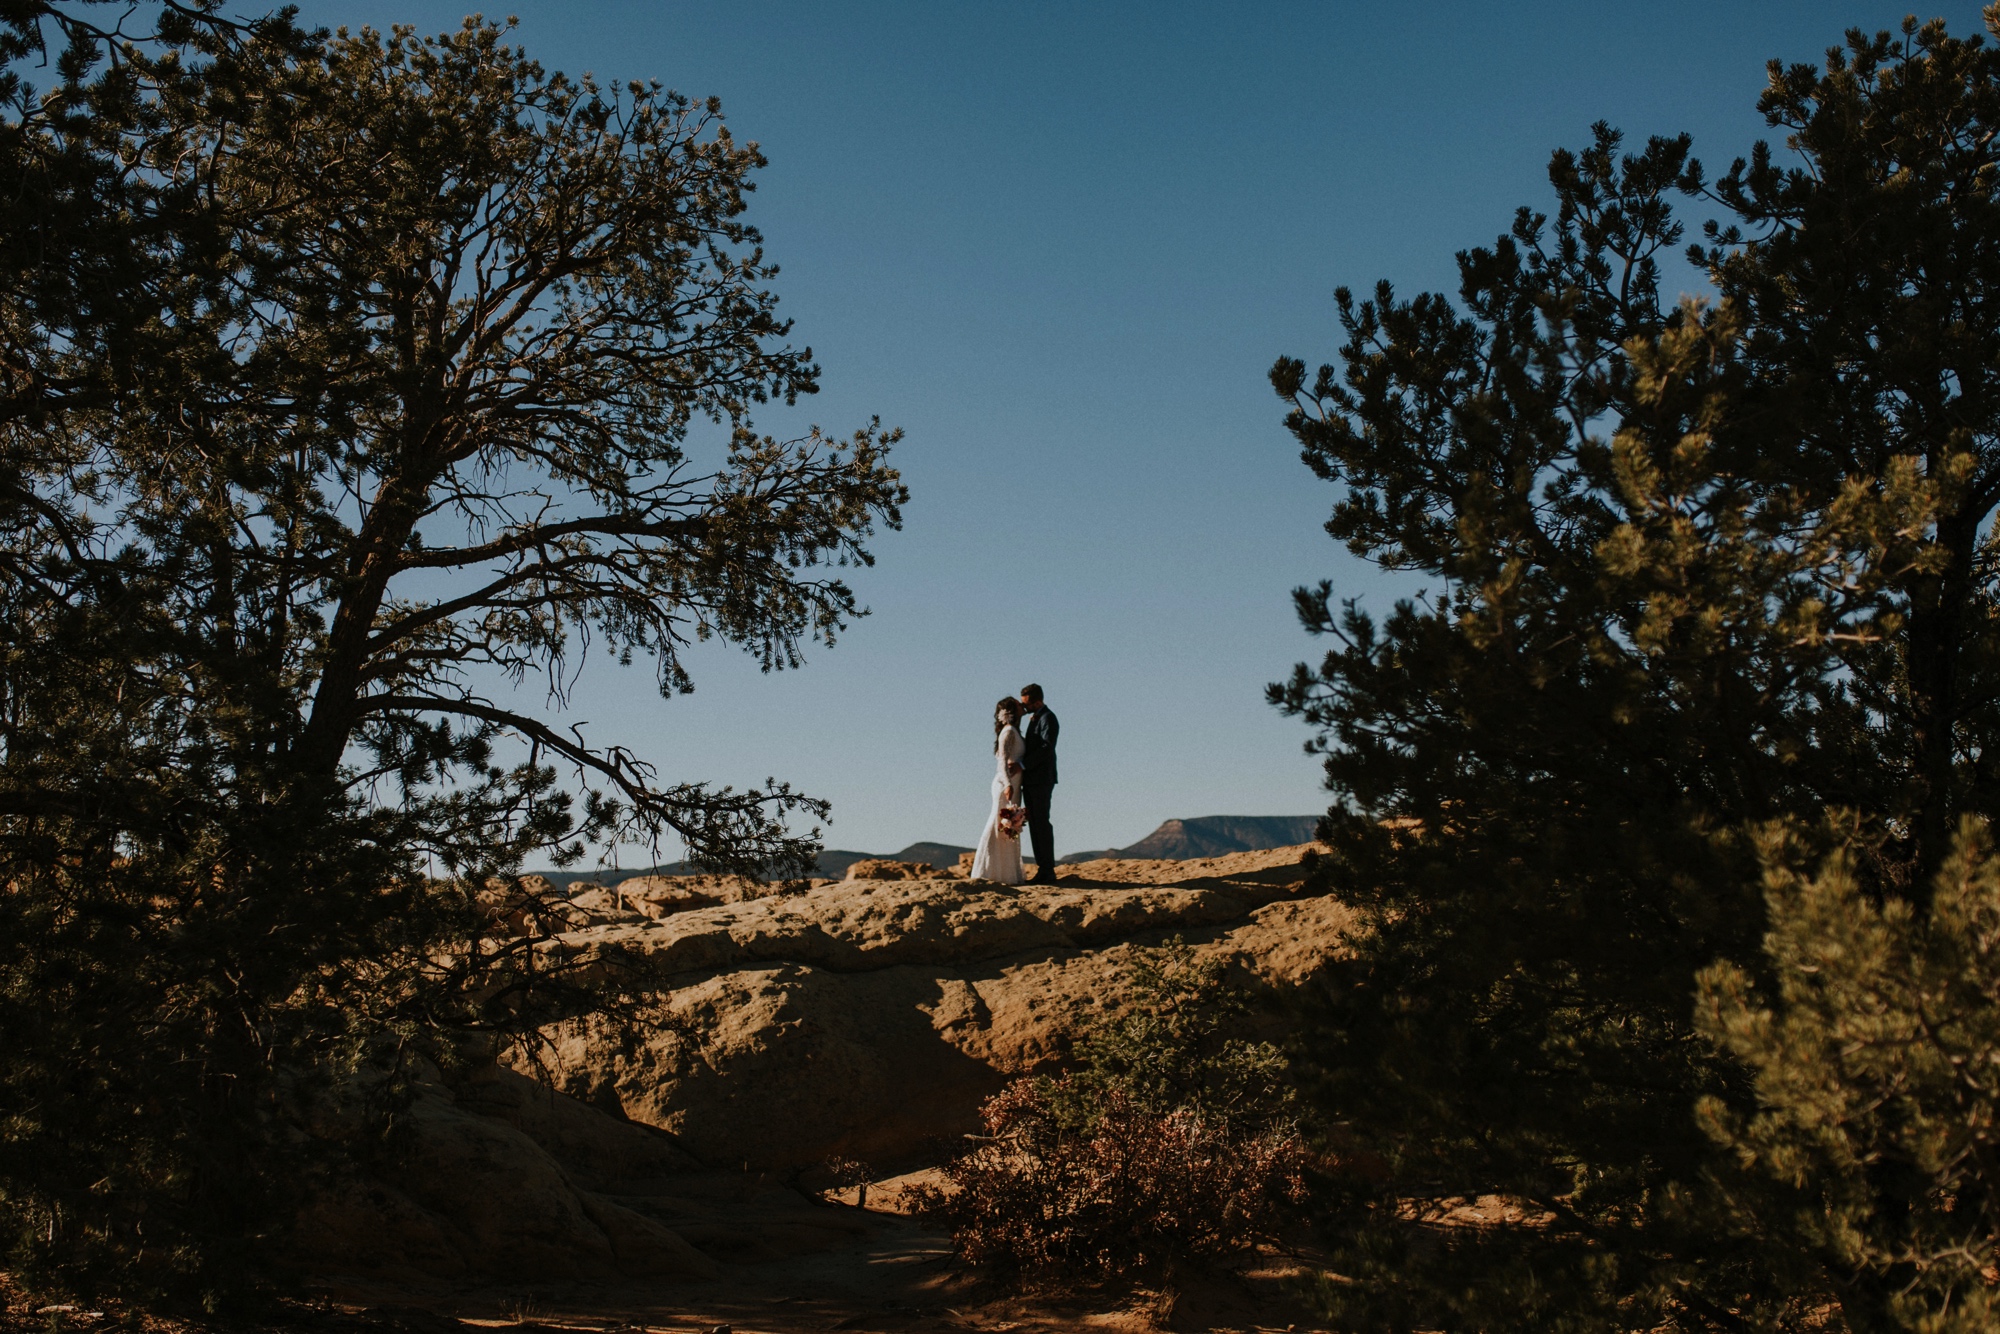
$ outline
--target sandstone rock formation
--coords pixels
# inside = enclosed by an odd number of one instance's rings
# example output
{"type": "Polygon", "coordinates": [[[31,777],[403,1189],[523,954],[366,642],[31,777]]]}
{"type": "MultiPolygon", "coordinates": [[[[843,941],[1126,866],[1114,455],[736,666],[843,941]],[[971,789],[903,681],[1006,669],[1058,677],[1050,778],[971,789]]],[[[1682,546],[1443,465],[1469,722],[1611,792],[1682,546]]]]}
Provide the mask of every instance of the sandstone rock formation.
{"type": "Polygon", "coordinates": [[[952,878],[951,872],[925,862],[903,861],[890,858],[867,858],[854,863],[847,870],[844,878],[848,880],[899,880],[952,878]]]}
{"type": "Polygon", "coordinates": [[[1178,935],[1237,964],[1244,981],[1296,984],[1337,952],[1349,912],[1335,901],[1299,897],[1301,848],[1182,863],[1102,862],[1070,867],[1055,888],[938,879],[848,880],[795,895],[694,910],[637,926],[613,921],[569,933],[561,943],[569,951],[640,955],[673,979],[646,1029],[594,1020],[565,1025],[548,1033],[558,1084],[578,1099],[671,1132],[704,1159],[773,1171],[797,1170],[839,1155],[896,1171],[935,1158],[943,1145],[975,1129],[978,1103],[1014,1075],[1050,1068],[1064,1057],[1071,1034],[1120,1002],[1130,949],[1178,935]]]}
{"type": "Polygon", "coordinates": [[[490,1067],[449,1084],[433,1077],[397,1121],[370,1172],[327,1183],[311,1195],[293,1226],[288,1258],[300,1269],[388,1278],[503,1282],[714,1277],[719,1262],[766,1259],[840,1246],[852,1240],[859,1226],[854,1219],[815,1208],[784,1183],[706,1168],[662,1132],[604,1114],[510,1071],[490,1067]]]}
{"type": "MultiPolygon", "coordinates": [[[[561,904],[566,931],[544,946],[583,961],[644,955],[666,979],[646,1023],[577,1022],[549,1030],[543,1058],[556,1089],[499,1066],[426,1079],[367,1176],[326,1184],[299,1219],[299,1248],[320,1268],[467,1278],[703,1277],[721,1264],[843,1245],[857,1223],[841,1212],[813,1206],[789,1185],[833,1157],[863,1160],[881,1175],[937,1163],[974,1128],[978,1103],[1012,1076],[1056,1066],[1078,1029],[1121,1005],[1131,951],[1179,935],[1205,953],[1228,960],[1244,986],[1293,986],[1339,956],[1351,913],[1336,901],[1303,895],[1302,847],[1189,862],[1107,861],[1065,867],[1056,887],[1007,887],[909,866],[793,892],[712,877],[651,877],[609,889],[583,884],[561,904]]],[[[494,932],[518,931],[518,893],[499,886],[482,896],[494,932]]]]}

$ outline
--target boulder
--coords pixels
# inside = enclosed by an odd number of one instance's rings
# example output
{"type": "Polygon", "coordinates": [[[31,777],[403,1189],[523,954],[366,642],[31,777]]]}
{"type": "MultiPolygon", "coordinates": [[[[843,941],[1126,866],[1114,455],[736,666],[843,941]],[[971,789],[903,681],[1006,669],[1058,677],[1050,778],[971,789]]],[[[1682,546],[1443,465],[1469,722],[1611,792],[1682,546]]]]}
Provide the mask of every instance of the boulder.
{"type": "MultiPolygon", "coordinates": [[[[307,1193],[280,1257],[301,1271],[398,1280],[441,1278],[470,1282],[685,1280],[715,1277],[719,1259],[777,1259],[845,1244],[856,1234],[853,1220],[831,1216],[785,1185],[706,1168],[663,1131],[621,1120],[505,1069],[488,1065],[445,1083],[431,1070],[378,1149],[355,1154],[355,1168],[307,1193]]],[[[355,1135],[371,1122],[322,1107],[310,1124],[319,1133],[355,1135]]]]}
{"type": "Polygon", "coordinates": [[[434,1084],[434,1093],[448,1097],[463,1112],[500,1121],[529,1138],[577,1187],[617,1194],[630,1182],[660,1179],[700,1170],[703,1164],[666,1131],[610,1115],[505,1067],[490,1064],[463,1074],[448,1087],[434,1084]]]}
{"type": "Polygon", "coordinates": [[[544,876],[530,875],[511,879],[495,877],[475,893],[474,902],[481,916],[496,932],[513,935],[633,923],[643,919],[657,920],[691,909],[745,901],[792,892],[797,887],[769,883],[742,876],[706,875],[674,876],[649,875],[629,878],[612,888],[587,880],[574,881],[560,890],[544,876]]]}
{"type": "Polygon", "coordinates": [[[567,907],[583,922],[596,924],[638,921],[654,915],[640,912],[635,904],[629,905],[619,890],[605,888],[590,882],[580,882],[580,888],[567,899],[567,907]]]}
{"type": "Polygon", "coordinates": [[[950,878],[952,872],[924,862],[902,861],[884,858],[868,858],[854,862],[847,870],[845,878],[849,880],[917,880],[950,878]]]}
{"type": "Polygon", "coordinates": [[[444,1220],[464,1239],[463,1253],[482,1276],[529,1272],[554,1278],[601,1278],[617,1272],[611,1242],[589,1217],[579,1193],[555,1161],[528,1136],[507,1124],[460,1109],[448,1096],[427,1093],[410,1106],[398,1130],[387,1175],[416,1205],[444,1220]]]}
{"type": "Polygon", "coordinates": [[[545,876],[529,875],[511,879],[495,877],[474,895],[474,908],[495,933],[513,935],[540,934],[595,925],[638,921],[642,915],[623,904],[614,893],[590,881],[573,881],[566,889],[558,890],[545,876]]]}
{"type": "Polygon", "coordinates": [[[277,1258],[285,1266],[313,1273],[359,1273],[395,1280],[426,1278],[462,1279],[469,1273],[467,1235],[384,1180],[355,1171],[319,1184],[306,1193],[277,1258]]]}
{"type": "MultiPolygon", "coordinates": [[[[473,1279],[611,1279],[623,1277],[707,1277],[716,1273],[714,1262],[659,1223],[581,1187],[545,1147],[515,1125],[460,1104],[447,1089],[430,1084],[396,1118],[385,1148],[365,1175],[357,1171],[312,1194],[294,1223],[289,1249],[295,1263],[314,1270],[473,1279]]],[[[613,1136],[560,1123],[609,1119],[586,1108],[543,1115],[538,1122],[586,1158],[593,1143],[607,1150],[590,1168],[599,1174],[619,1159],[613,1136]]],[[[690,1161],[669,1144],[653,1161],[685,1167],[690,1161]]]]}
{"type": "Polygon", "coordinates": [[[688,877],[644,876],[627,879],[619,883],[614,892],[623,906],[648,918],[656,920],[690,909],[711,906],[726,900],[721,897],[690,885],[688,877]]]}

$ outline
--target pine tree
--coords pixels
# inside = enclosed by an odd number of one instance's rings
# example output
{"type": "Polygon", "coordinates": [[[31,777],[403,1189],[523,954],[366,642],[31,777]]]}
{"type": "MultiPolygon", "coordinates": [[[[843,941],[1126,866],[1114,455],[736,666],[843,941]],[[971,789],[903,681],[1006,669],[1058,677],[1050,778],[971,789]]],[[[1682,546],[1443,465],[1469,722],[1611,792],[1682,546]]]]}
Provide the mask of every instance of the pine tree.
{"type": "Polygon", "coordinates": [[[313,1156],[337,1151],[300,1129],[292,1092],[370,1062],[387,1075],[519,1038],[554,1017],[621,1005],[647,978],[580,967],[547,939],[483,936],[468,889],[532,851],[573,859],[590,840],[675,834],[712,866],[782,872],[810,865],[816,839],[786,822],[825,808],[779,783],[753,791],[660,782],[640,756],[481,689],[481,681],[546,681],[555,706],[585,650],[648,661],[663,696],[689,689],[682,652],[707,637],[743,645],[766,669],[797,665],[806,642],[831,642],[860,608],[836,567],[867,563],[874,525],[895,526],[906,492],[886,458],[893,431],[780,441],[754,431],[756,405],[814,392],[820,371],[777,314],[759,236],[742,218],[760,153],[730,138],[717,108],[641,83],[613,90],[547,73],[481,21],[435,39],[222,23],[205,3],[167,7],[144,42],[92,25],[89,6],[30,4],[0,11],[9,68],[0,143],[17,186],[1,206],[0,369],[0,1076],[0,1209],[8,1266],[68,1282],[119,1281],[214,1298],[242,1289],[313,1156]],[[42,39],[68,34],[46,92],[20,77],[42,39]]]}
{"type": "MultiPolygon", "coordinates": [[[[1785,134],[1710,184],[1684,136],[1629,155],[1602,124],[1588,150],[1553,156],[1554,219],[1524,209],[1494,246],[1461,253],[1459,296],[1337,298],[1347,343],[1309,383],[1303,362],[1283,358],[1271,373],[1309,467],[1344,488],[1327,530],[1357,554],[1430,584],[1379,621],[1323,585],[1297,597],[1306,626],[1337,644],[1271,695],[1316,728],[1332,791],[1323,877],[1367,915],[1355,987],[1327,996],[1309,1055],[1352,1162],[1381,1164],[1382,1182],[1352,1175],[1343,1208],[1353,1282],[1332,1289],[1355,1321],[1490,1329],[1809,1328],[1836,1310],[1856,1329],[1917,1320],[1901,1271],[1767,1212],[1776,1182],[1738,1136],[1773,1087],[1769,1055],[1723,1035],[1742,1000],[1692,1002],[1702,975],[1737,999],[1793,965],[1763,886],[1799,860],[1835,855],[1863,898],[1926,913],[1960,818],[1994,811],[1995,591],[1988,536],[2000,491],[2000,215],[1994,208],[2000,53],[1911,21],[1897,35],[1852,33],[1821,67],[1774,65],[1759,107],[1785,134]],[[1660,263],[1685,241],[1675,196],[1698,196],[1725,215],[1689,253],[1715,284],[1708,303],[1668,302],[1660,263]],[[1492,1230],[1430,1226],[1457,1199],[1510,1196],[1532,1222],[1492,1230]]],[[[1873,1180],[1863,1214],[1902,1217],[1928,1189],[1906,1172],[1873,1180]]]]}

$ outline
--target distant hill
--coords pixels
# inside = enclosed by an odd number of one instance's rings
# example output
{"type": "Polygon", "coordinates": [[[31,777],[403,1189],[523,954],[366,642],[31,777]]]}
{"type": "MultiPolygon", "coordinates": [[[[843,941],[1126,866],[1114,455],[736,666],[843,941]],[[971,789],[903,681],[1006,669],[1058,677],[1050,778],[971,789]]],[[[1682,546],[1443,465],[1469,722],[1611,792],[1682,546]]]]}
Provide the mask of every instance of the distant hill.
{"type": "Polygon", "coordinates": [[[817,861],[818,875],[829,878],[843,878],[854,863],[862,860],[882,858],[899,861],[921,863],[949,870],[956,867],[960,854],[974,851],[970,847],[925,841],[914,843],[895,853],[885,854],[828,849],[820,854],[817,861]]]}
{"type": "MultiPolygon", "coordinates": [[[[816,873],[821,878],[840,879],[855,862],[887,856],[894,860],[923,863],[947,869],[956,868],[960,854],[974,851],[968,847],[928,841],[913,844],[896,853],[889,854],[833,849],[822,850],[817,859],[816,873]]],[[[677,862],[637,868],[528,871],[524,874],[540,874],[559,886],[581,881],[611,886],[631,878],[651,875],[670,876],[690,873],[685,863],[677,862]]]]}
{"type": "Polygon", "coordinates": [[[934,842],[917,842],[892,855],[893,860],[924,863],[945,869],[956,868],[960,855],[974,851],[973,847],[934,842]]]}
{"type": "Polygon", "coordinates": [[[1124,848],[1070,854],[1057,860],[1066,863],[1106,857],[1183,860],[1289,846],[1311,841],[1320,816],[1210,816],[1166,821],[1145,838],[1124,848]]]}
{"type": "Polygon", "coordinates": [[[587,882],[610,886],[635,877],[654,875],[662,876],[684,874],[683,863],[675,862],[656,866],[617,868],[526,869],[520,874],[542,876],[558,887],[578,882],[587,882]]]}
{"type": "MultiPolygon", "coordinates": [[[[1213,816],[1168,820],[1139,842],[1124,848],[1078,852],[1057,858],[1063,864],[1107,857],[1183,860],[1295,845],[1311,841],[1319,815],[1298,816],[1213,816]]],[[[923,840],[890,855],[829,848],[818,855],[817,874],[824,878],[841,879],[857,861],[881,857],[954,869],[961,854],[973,851],[970,847],[923,840]]],[[[649,867],[608,870],[536,871],[558,885],[583,880],[610,886],[635,876],[687,874],[685,863],[677,862],[649,867]]]]}

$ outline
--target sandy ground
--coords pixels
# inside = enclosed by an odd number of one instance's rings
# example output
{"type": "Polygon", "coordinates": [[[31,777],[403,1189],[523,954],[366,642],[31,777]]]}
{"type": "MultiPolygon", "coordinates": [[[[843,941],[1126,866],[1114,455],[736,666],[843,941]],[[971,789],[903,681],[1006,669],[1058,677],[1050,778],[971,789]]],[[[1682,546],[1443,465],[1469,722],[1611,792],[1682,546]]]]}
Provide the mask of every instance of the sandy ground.
{"type": "Polygon", "coordinates": [[[1113,1334],[1154,1334],[1158,1331],[1237,1331],[1241,1334],[1301,1334],[1319,1328],[1314,1312],[1297,1291],[1297,1278],[1308,1271],[1297,1259],[1262,1255],[1240,1270],[1188,1277],[1166,1289],[1142,1286],[1027,1295],[952,1266],[949,1240],[897,1212],[900,1178],[871,1186],[868,1209],[855,1208],[852,1189],[825,1198],[824,1207],[843,1210],[862,1233],[851,1245],[762,1263],[726,1265],[714,1280],[621,1284],[586,1283],[464,1288],[327,1281],[316,1284],[318,1296],[339,1312],[394,1324],[449,1326],[573,1334],[708,1334],[723,1325],[733,1334],[803,1334],[807,1331],[878,1331],[895,1334],[953,1331],[1004,1334],[1089,1330],[1113,1334]]]}

